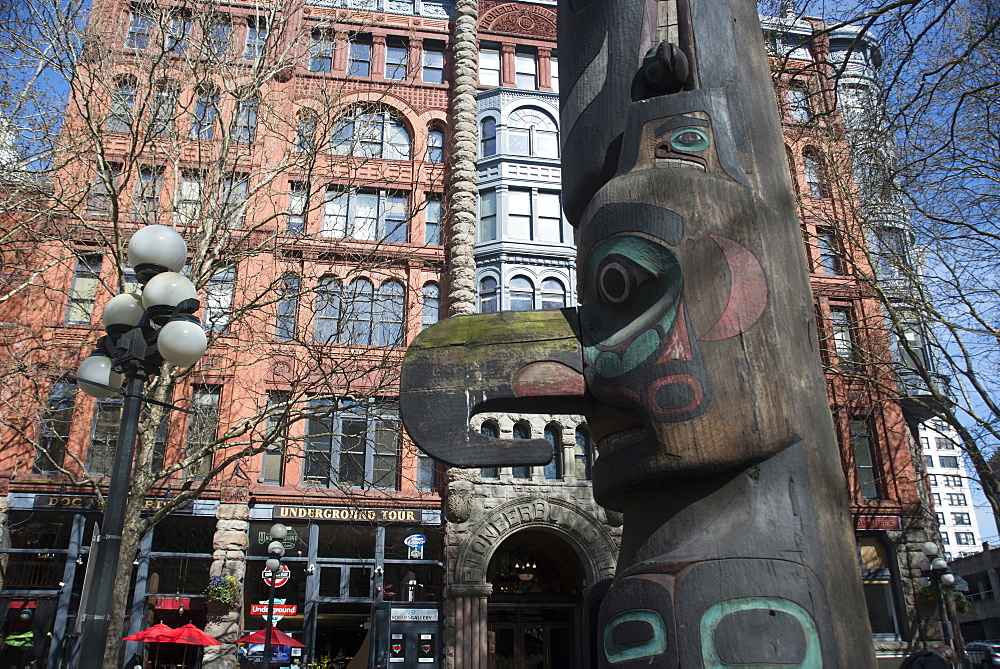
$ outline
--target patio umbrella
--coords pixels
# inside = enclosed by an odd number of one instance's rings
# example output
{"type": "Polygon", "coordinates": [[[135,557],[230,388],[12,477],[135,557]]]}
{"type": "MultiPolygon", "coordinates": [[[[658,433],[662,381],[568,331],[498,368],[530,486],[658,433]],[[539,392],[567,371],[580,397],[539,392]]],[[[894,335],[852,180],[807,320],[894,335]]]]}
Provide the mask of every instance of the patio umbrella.
{"type": "Polygon", "coordinates": [[[266,643],[266,634],[269,629],[272,632],[270,636],[272,645],[278,645],[302,648],[306,646],[285,633],[272,626],[272,627],[258,631],[246,637],[237,640],[233,643],[247,643],[262,644],[266,643]]]}
{"type": "Polygon", "coordinates": [[[223,643],[212,637],[192,624],[189,623],[172,631],[171,636],[167,641],[171,643],[206,646],[209,645],[223,645],[223,643]]]}
{"type": "MultiPolygon", "coordinates": [[[[150,643],[159,643],[170,642],[176,630],[166,625],[161,622],[137,633],[124,638],[125,641],[136,641],[150,643]]],[[[158,663],[159,646],[157,646],[154,658],[154,665],[158,663]]]]}
{"type": "MultiPolygon", "coordinates": [[[[172,643],[183,644],[186,646],[191,645],[203,646],[212,645],[223,645],[223,643],[210,636],[192,624],[189,623],[176,629],[171,632],[171,637],[167,642],[172,643]]],[[[186,666],[187,649],[185,646],[183,662],[186,666]]]]}
{"type": "Polygon", "coordinates": [[[151,643],[170,642],[175,631],[174,629],[162,623],[157,623],[156,625],[124,638],[123,641],[135,641],[151,643]]]}

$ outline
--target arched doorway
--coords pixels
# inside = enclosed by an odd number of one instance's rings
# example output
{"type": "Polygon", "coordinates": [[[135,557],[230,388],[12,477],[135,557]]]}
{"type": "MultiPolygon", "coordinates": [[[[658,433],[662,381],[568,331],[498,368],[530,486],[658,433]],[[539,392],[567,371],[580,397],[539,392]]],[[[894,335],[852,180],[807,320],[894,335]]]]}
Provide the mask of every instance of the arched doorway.
{"type": "Polygon", "coordinates": [[[580,652],[581,606],[586,579],[584,567],[578,555],[569,544],[551,532],[537,529],[524,529],[510,536],[494,551],[487,570],[487,581],[493,584],[493,592],[488,604],[488,648],[490,669],[572,669],[581,666],[580,652]]]}

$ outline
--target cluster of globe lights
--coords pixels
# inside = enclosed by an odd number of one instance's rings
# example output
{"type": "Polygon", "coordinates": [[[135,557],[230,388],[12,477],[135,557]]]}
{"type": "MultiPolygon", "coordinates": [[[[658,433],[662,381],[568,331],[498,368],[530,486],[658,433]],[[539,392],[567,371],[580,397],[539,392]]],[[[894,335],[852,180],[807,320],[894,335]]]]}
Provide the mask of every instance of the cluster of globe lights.
{"type": "Polygon", "coordinates": [[[182,236],[172,228],[158,224],[144,227],[137,231],[130,240],[127,252],[128,263],[134,270],[142,291],[119,294],[109,301],[102,316],[102,322],[108,337],[102,337],[96,350],[82,362],[77,373],[81,391],[95,398],[106,398],[120,393],[93,384],[121,388],[125,379],[121,362],[109,356],[123,335],[138,327],[153,352],[144,360],[146,366],[156,369],[163,360],[177,367],[190,366],[200,359],[207,347],[207,336],[194,313],[199,307],[196,289],[192,282],[180,273],[186,264],[187,248],[182,236]]]}

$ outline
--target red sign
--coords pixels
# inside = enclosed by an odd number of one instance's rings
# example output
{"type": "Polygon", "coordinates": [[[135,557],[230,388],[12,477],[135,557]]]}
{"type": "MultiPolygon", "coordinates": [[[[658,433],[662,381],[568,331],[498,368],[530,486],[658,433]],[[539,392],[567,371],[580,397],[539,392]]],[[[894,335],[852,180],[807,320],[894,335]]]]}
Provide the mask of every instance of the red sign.
{"type": "Polygon", "coordinates": [[[854,517],[855,530],[878,530],[882,531],[897,530],[901,530],[901,521],[899,516],[859,515],[854,517]]]}
{"type": "MultiPolygon", "coordinates": [[[[293,616],[297,614],[297,605],[291,604],[281,604],[275,603],[273,607],[273,612],[275,616],[293,616]]],[[[268,616],[268,604],[250,604],[250,615],[268,616]]]]}
{"type": "MultiPolygon", "coordinates": [[[[290,575],[290,570],[286,565],[282,564],[279,569],[277,577],[274,580],[274,587],[280,587],[284,585],[288,582],[290,575]]],[[[266,569],[261,573],[265,583],[270,586],[271,584],[271,578],[272,574],[270,570],[266,569]]]]}

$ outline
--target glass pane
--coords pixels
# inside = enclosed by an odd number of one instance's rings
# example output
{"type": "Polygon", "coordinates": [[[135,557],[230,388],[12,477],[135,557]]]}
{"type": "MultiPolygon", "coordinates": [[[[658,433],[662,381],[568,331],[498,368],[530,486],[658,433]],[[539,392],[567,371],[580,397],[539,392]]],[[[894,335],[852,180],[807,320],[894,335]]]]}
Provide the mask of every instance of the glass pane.
{"type": "Polygon", "coordinates": [[[353,598],[371,598],[372,588],[371,567],[350,567],[349,590],[348,595],[353,598]]]}
{"type": "Polygon", "coordinates": [[[341,598],[348,593],[341,593],[341,578],[342,568],[338,566],[322,566],[320,573],[320,586],[319,597],[326,597],[341,598]]]}
{"type": "Polygon", "coordinates": [[[356,194],[355,203],[355,212],[351,237],[364,240],[375,240],[377,236],[378,204],[379,197],[377,193],[361,193],[356,194]]]}
{"type": "Polygon", "coordinates": [[[525,156],[530,155],[530,131],[526,129],[520,129],[508,128],[508,152],[514,155],[520,155],[525,156]]]}

